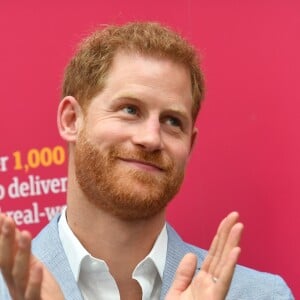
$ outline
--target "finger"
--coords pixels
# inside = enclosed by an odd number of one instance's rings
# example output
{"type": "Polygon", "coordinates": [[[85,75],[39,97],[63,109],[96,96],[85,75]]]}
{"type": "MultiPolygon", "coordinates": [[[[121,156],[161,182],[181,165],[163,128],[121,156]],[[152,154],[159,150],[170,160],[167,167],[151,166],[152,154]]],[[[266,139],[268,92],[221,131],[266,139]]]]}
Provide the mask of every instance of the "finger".
{"type": "Polygon", "coordinates": [[[241,251],[240,247],[234,247],[230,252],[224,265],[222,269],[217,282],[216,283],[217,288],[221,291],[222,294],[226,295],[230,287],[236,264],[241,251]]]}
{"type": "Polygon", "coordinates": [[[218,227],[216,235],[214,237],[210,247],[207,255],[200,269],[208,273],[211,268],[212,261],[216,259],[217,251],[219,245],[220,248],[220,242],[219,242],[221,234],[220,234],[224,229],[222,228],[226,225],[225,224],[227,221],[228,216],[221,221],[221,222],[218,227]]]}
{"type": "Polygon", "coordinates": [[[217,248],[218,242],[219,237],[217,233],[214,237],[207,255],[204,260],[202,264],[201,269],[202,270],[208,273],[213,259],[217,248]]]}
{"type": "Polygon", "coordinates": [[[3,224],[4,216],[1,212],[0,215],[0,235],[1,237],[2,224],[3,224]]]}
{"type": "Polygon", "coordinates": [[[189,253],[184,256],[179,265],[175,274],[175,277],[172,285],[167,295],[166,300],[169,299],[171,300],[174,297],[179,295],[188,288],[192,281],[194,276],[197,264],[197,258],[194,254],[190,253],[189,253]]]}
{"type": "Polygon", "coordinates": [[[41,288],[43,277],[43,271],[42,267],[39,263],[35,263],[32,267],[30,271],[27,288],[26,289],[25,296],[25,300],[40,300],[41,298],[41,288]]]}
{"type": "Polygon", "coordinates": [[[26,287],[29,275],[29,268],[31,253],[31,235],[28,231],[23,231],[22,233],[21,231],[18,241],[18,249],[15,256],[14,265],[12,270],[12,274],[16,291],[16,294],[21,298],[25,297],[24,296],[26,287]]]}
{"type": "Polygon", "coordinates": [[[217,244],[213,250],[215,252],[209,253],[212,257],[208,272],[212,274],[214,274],[216,266],[217,266],[222,256],[226,242],[230,233],[231,229],[237,221],[239,217],[239,215],[237,212],[233,212],[228,215],[220,225],[218,229],[217,236],[217,244]]]}
{"type": "MultiPolygon", "coordinates": [[[[1,243],[2,229],[2,228],[4,221],[4,216],[5,218],[4,214],[0,213],[0,243],[1,243]]],[[[0,252],[1,250],[1,249],[0,247],[0,252]]],[[[1,264],[0,267],[1,269],[1,264]]],[[[1,247],[1,244],[0,245],[1,247]]]]}
{"type": "Polygon", "coordinates": [[[240,242],[243,230],[243,224],[241,223],[236,223],[231,229],[227,240],[224,246],[224,249],[221,255],[221,257],[218,263],[215,268],[214,273],[213,273],[215,277],[219,277],[220,274],[223,267],[226,263],[228,259],[228,257],[231,251],[236,247],[238,247],[240,242]]]}
{"type": "Polygon", "coordinates": [[[13,221],[10,217],[4,216],[2,214],[2,224],[0,240],[0,269],[9,289],[13,288],[13,283],[12,274],[11,274],[14,261],[15,245],[15,225],[13,221]]]}

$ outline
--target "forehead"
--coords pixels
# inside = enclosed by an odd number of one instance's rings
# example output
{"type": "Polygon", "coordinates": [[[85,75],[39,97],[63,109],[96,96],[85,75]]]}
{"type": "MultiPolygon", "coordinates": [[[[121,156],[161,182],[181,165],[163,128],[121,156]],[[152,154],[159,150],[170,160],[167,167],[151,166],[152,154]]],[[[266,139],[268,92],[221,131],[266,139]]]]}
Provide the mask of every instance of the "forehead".
{"type": "Polygon", "coordinates": [[[169,58],[145,55],[133,52],[118,51],[114,57],[113,61],[105,80],[105,86],[103,92],[107,92],[136,94],[147,97],[152,97],[153,99],[157,97],[162,98],[166,101],[168,100],[174,104],[187,106],[191,108],[192,104],[192,94],[191,79],[189,71],[183,64],[175,62],[169,58]]]}
{"type": "Polygon", "coordinates": [[[108,71],[108,76],[113,73],[115,77],[118,71],[127,72],[135,72],[139,71],[139,75],[143,74],[146,75],[152,72],[157,72],[157,74],[161,74],[163,70],[167,73],[171,68],[174,73],[174,77],[177,74],[185,75],[188,79],[188,82],[184,82],[191,87],[190,73],[188,68],[183,63],[177,62],[173,59],[165,56],[154,53],[155,54],[143,54],[136,51],[130,50],[123,50],[121,49],[116,52],[113,58],[112,63],[108,71]]]}

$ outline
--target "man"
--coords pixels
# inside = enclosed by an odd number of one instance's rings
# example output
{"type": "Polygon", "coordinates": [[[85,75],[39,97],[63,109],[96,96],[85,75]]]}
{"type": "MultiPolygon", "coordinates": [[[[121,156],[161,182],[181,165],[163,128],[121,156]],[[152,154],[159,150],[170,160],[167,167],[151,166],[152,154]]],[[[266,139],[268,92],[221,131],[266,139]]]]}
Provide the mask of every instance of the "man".
{"type": "Polygon", "coordinates": [[[63,87],[63,98],[58,109],[58,126],[61,137],[68,143],[69,151],[67,209],[46,227],[33,242],[31,256],[30,235],[26,232],[19,232],[11,219],[2,215],[0,219],[0,266],[6,285],[2,282],[0,294],[2,299],[22,299],[189,299],[224,299],[228,291],[227,299],[293,299],[289,289],[279,277],[261,273],[235,265],[240,251],[239,244],[243,226],[238,221],[238,213],[232,213],[222,222],[208,254],[203,250],[184,243],[165,220],[165,210],[168,203],[178,191],[182,182],[186,165],[197,135],[195,123],[204,91],[202,75],[194,49],[178,35],[170,30],[154,23],[130,23],[122,26],[109,26],[95,33],[84,41],[66,69],[63,87]]]}

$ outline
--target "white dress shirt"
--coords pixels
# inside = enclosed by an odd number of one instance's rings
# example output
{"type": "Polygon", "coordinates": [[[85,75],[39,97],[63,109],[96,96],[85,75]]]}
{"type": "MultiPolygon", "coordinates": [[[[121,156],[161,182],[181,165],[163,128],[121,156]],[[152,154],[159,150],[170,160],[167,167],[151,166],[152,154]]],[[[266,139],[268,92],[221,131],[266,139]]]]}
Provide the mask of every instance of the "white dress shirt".
{"type": "MultiPolygon", "coordinates": [[[[66,207],[62,212],[59,222],[59,235],[65,252],[75,279],[85,300],[116,300],[120,299],[120,295],[117,284],[109,271],[108,266],[105,261],[93,257],[83,246],[71,230],[66,219],[66,207]]],[[[166,224],[162,230],[149,254],[138,264],[133,272],[132,276],[139,284],[142,290],[142,300],[158,300],[160,296],[163,274],[166,258],[168,238],[166,224]]]]}

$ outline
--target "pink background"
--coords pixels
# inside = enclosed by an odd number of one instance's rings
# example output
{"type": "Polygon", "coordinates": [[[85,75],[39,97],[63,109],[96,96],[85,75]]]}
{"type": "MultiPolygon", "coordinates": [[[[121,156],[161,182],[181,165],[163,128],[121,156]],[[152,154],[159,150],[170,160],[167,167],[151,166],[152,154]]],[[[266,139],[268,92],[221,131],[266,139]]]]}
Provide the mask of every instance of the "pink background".
{"type": "MultiPolygon", "coordinates": [[[[201,51],[207,84],[207,96],[197,124],[199,128],[199,139],[193,154],[183,188],[169,208],[168,219],[188,242],[207,248],[220,219],[233,209],[239,211],[245,226],[240,263],[257,269],[280,274],[293,290],[295,297],[300,296],[299,278],[300,228],[299,210],[300,188],[300,138],[299,134],[300,122],[300,1],[266,1],[222,1],[212,0],[139,1],[135,0],[91,1],[14,1],[2,0],[0,6],[0,28],[1,32],[0,65],[1,94],[0,127],[1,140],[0,157],[8,156],[7,171],[0,171],[0,184],[5,189],[16,175],[20,182],[32,175],[49,178],[66,176],[66,163],[62,166],[39,167],[28,172],[14,170],[12,152],[19,151],[24,156],[33,148],[53,147],[63,144],[56,131],[56,108],[60,98],[60,85],[64,67],[80,39],[100,24],[107,23],[121,23],[131,20],[155,20],[168,25],[179,31],[201,51]]],[[[63,205],[66,195],[49,193],[48,195],[12,199],[7,196],[0,200],[1,211],[12,211],[31,207],[33,202],[38,202],[41,207],[63,205]]],[[[41,223],[21,226],[36,234],[46,222],[44,218],[41,223]]]]}

